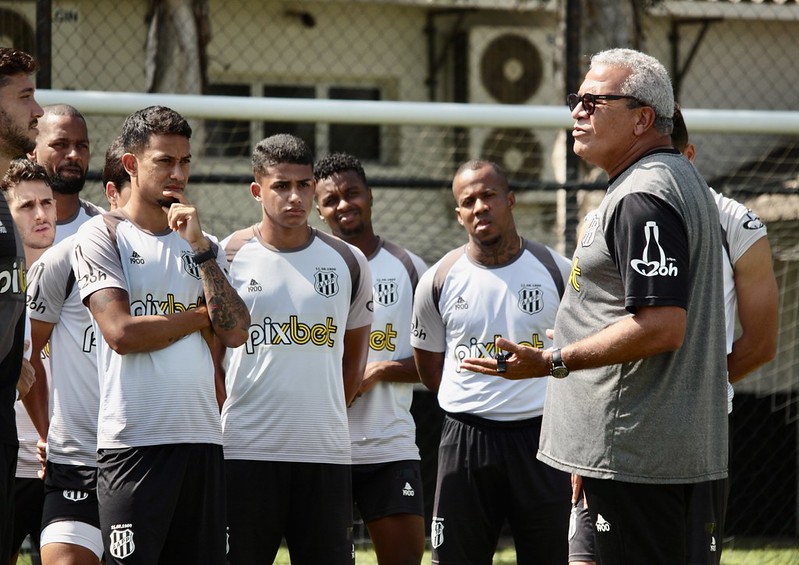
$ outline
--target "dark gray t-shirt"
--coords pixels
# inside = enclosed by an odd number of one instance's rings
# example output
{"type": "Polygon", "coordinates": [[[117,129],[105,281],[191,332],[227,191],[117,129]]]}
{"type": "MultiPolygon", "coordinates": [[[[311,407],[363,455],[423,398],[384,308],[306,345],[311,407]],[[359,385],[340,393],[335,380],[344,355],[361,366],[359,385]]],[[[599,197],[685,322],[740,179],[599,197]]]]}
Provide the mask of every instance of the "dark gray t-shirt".
{"type": "Polygon", "coordinates": [[[555,344],[561,347],[588,337],[632,314],[641,306],[678,306],[687,309],[687,327],[683,346],[674,352],[660,354],[639,361],[574,372],[564,380],[550,379],[544,414],[539,459],[559,469],[591,477],[641,483],[688,483],[726,477],[727,460],[726,367],[721,259],[721,239],[717,209],[707,187],[692,165],[676,152],[664,151],[645,156],[612,181],[600,207],[586,219],[587,227],[574,254],[570,278],[555,326],[555,344]]]}
{"type": "Polygon", "coordinates": [[[23,357],[25,292],[24,272],[26,265],[21,241],[17,232],[4,194],[0,193],[0,444],[17,445],[17,438],[14,407],[16,395],[16,384],[18,380],[23,357]]]}

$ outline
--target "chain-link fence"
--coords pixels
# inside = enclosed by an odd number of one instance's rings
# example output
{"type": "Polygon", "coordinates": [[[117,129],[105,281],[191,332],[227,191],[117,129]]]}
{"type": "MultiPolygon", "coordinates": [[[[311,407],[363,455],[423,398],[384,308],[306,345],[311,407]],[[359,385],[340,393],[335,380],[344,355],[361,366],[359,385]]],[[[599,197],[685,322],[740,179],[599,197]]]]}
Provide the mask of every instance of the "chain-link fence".
{"type": "MultiPolygon", "coordinates": [[[[676,1],[610,0],[335,0],[301,1],[128,0],[0,1],[0,42],[35,52],[43,65],[37,87],[70,90],[157,92],[310,99],[545,105],[562,105],[568,83],[575,92],[591,52],[622,44],[640,48],[659,58],[671,71],[678,100],[687,108],[799,111],[799,3],[795,0],[676,1]]],[[[303,136],[319,158],[333,151],[350,151],[363,161],[375,192],[374,222],[380,234],[410,248],[431,263],[466,239],[455,218],[449,184],[456,165],[473,156],[498,160],[507,170],[518,192],[517,223],[522,234],[569,253],[577,221],[590,201],[584,188],[596,188],[604,177],[571,162],[564,132],[545,128],[476,127],[318,122],[270,122],[223,118],[194,121],[192,197],[202,211],[205,229],[221,237],[260,218],[259,208],[249,196],[249,154],[254,143],[277,130],[303,136]]],[[[728,533],[732,536],[797,537],[797,442],[797,274],[799,211],[799,135],[704,133],[691,135],[698,148],[697,167],[716,189],[745,202],[767,222],[781,295],[780,339],[777,359],[738,385],[733,418],[733,481],[728,533]]],[[[118,131],[122,116],[88,114],[93,178],[98,178],[104,151],[118,131]]],[[[434,458],[438,419],[426,398],[418,402],[419,440],[427,457],[434,458]]],[[[84,190],[89,199],[102,204],[99,182],[84,190]]],[[[436,468],[427,460],[428,476],[436,468]]]]}

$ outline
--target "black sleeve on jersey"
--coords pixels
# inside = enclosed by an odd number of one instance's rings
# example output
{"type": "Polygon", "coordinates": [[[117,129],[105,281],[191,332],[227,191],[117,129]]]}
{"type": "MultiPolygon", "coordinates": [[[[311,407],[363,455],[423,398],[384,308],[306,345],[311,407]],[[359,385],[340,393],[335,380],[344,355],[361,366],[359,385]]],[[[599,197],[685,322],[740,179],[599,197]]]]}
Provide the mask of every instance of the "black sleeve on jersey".
{"type": "Polygon", "coordinates": [[[683,219],[672,206],[659,197],[646,193],[633,193],[624,197],[617,206],[607,230],[607,245],[619,270],[625,290],[625,308],[634,314],[639,306],[677,306],[687,308],[689,289],[689,248],[687,232],[683,219]]]}

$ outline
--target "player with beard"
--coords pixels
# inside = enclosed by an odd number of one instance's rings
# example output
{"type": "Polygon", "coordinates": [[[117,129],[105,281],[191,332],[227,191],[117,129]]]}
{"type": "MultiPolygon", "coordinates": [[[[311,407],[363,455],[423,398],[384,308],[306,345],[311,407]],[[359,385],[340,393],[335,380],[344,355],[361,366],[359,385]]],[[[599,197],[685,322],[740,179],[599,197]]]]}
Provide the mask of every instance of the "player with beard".
{"type": "Polygon", "coordinates": [[[512,531],[519,565],[566,563],[569,507],[569,476],[536,460],[547,381],[503,381],[461,368],[460,363],[465,357],[496,358],[495,339],[513,336],[538,349],[552,343],[545,331],[553,326],[569,270],[568,261],[543,244],[524,239],[517,231],[513,215],[515,197],[500,166],[484,160],[472,160],[458,167],[452,186],[458,220],[468,234],[468,243],[448,253],[421,277],[414,298],[411,344],[421,380],[436,396],[446,415],[441,434],[431,538],[433,564],[482,565],[490,564],[505,519],[512,531]]]}
{"type": "Polygon", "coordinates": [[[43,107],[44,114],[38,121],[39,134],[36,139],[36,147],[28,154],[30,158],[44,167],[50,178],[50,183],[56,196],[58,217],[56,244],[74,233],[87,219],[103,212],[97,206],[78,197],[85,184],[90,158],[90,145],[85,118],[76,108],[66,104],[56,104],[43,107]]]}
{"type": "MultiPolygon", "coordinates": [[[[14,408],[23,356],[25,291],[23,272],[25,265],[24,251],[5,197],[0,193],[0,279],[11,282],[0,286],[0,351],[0,563],[6,563],[10,560],[13,522],[13,496],[18,445],[14,408]]],[[[37,120],[43,111],[34,98],[34,86],[29,75],[37,69],[36,61],[27,53],[0,46],[0,172],[5,173],[12,159],[23,155],[35,146],[37,120]]]]}
{"type": "MultiPolygon", "coordinates": [[[[34,146],[28,150],[28,158],[36,162],[46,170],[57,204],[57,228],[54,246],[75,234],[80,226],[92,217],[102,213],[102,209],[89,202],[79,198],[79,193],[83,189],[87,175],[90,156],[90,146],[85,119],[77,109],[67,104],[56,104],[43,107],[43,116],[38,121],[38,133],[34,146]]],[[[48,402],[48,393],[46,385],[40,380],[33,385],[25,403],[31,418],[42,438],[47,438],[48,402]]]]}
{"type": "Polygon", "coordinates": [[[357,399],[348,410],[353,467],[352,474],[353,496],[373,542],[380,565],[404,565],[421,562],[425,546],[424,515],[419,451],[415,443],[416,427],[410,411],[414,383],[420,383],[410,343],[413,292],[426,266],[420,258],[399,246],[376,235],[373,228],[371,215],[373,196],[361,163],[352,155],[337,153],[321,159],[315,166],[317,210],[334,235],[359,248],[368,259],[372,274],[373,316],[368,361],[357,399]]]}

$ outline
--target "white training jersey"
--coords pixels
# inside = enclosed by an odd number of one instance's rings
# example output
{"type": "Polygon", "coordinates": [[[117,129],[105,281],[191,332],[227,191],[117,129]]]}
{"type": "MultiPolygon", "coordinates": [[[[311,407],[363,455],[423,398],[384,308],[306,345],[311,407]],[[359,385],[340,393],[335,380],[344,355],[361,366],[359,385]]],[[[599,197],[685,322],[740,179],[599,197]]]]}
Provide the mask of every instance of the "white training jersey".
{"type": "Polygon", "coordinates": [[[50,423],[48,435],[48,460],[61,464],[96,467],[97,417],[99,406],[99,386],[95,332],[89,310],[82,304],[71,263],[75,241],[74,234],[45,251],[28,273],[29,314],[31,319],[54,324],[47,349],[49,360],[46,364],[50,369],[50,423]]]}
{"type": "Polygon", "coordinates": [[[438,398],[440,406],[449,413],[467,413],[492,420],[511,421],[527,419],[542,415],[548,378],[528,379],[513,381],[460,369],[460,362],[467,357],[493,357],[496,353],[494,342],[499,337],[537,348],[547,348],[552,345],[545,332],[553,327],[563,287],[568,279],[571,263],[548,247],[525,240],[518,256],[503,266],[487,267],[474,263],[468,256],[465,246],[450,252],[423,275],[417,288],[414,304],[414,322],[410,343],[416,349],[446,353],[438,398]]]}
{"type": "Polygon", "coordinates": [[[256,226],[236,232],[222,242],[229,259],[232,284],[247,305],[252,321],[247,342],[238,348],[227,350],[225,360],[227,398],[222,411],[225,459],[342,464],[351,464],[351,455],[342,367],[345,331],[368,326],[373,320],[367,304],[372,299],[368,261],[358,249],[332,236],[313,230],[307,246],[291,251],[280,251],[262,241],[256,226]]]}
{"type": "MultiPolygon", "coordinates": [[[[711,189],[711,193],[718,208],[725,250],[723,265],[723,279],[727,353],[731,352],[735,334],[737,311],[737,298],[734,277],[734,266],[753,244],[767,235],[767,229],[759,217],[745,206],[737,201],[726,197],[711,189]]],[[[732,401],[734,394],[733,386],[728,382],[728,413],[732,411],[732,401]]]]}
{"type": "Polygon", "coordinates": [[[104,213],[106,211],[88,201],[81,199],[79,202],[79,207],[75,215],[68,219],[56,223],[56,230],[54,245],[59,243],[65,239],[76,234],[80,226],[91,218],[104,213]]]}
{"type": "MultiPolygon", "coordinates": [[[[37,472],[41,469],[41,464],[37,461],[36,446],[39,438],[39,434],[29,416],[26,408],[21,400],[17,400],[15,404],[15,413],[19,446],[15,478],[38,478],[37,472]]],[[[25,340],[26,348],[24,356],[29,362],[31,357],[31,346],[30,317],[25,324],[25,340]]],[[[43,357],[46,372],[49,381],[49,366],[43,357]]],[[[26,308],[26,315],[30,314],[30,309],[26,308]]],[[[41,354],[44,358],[44,350],[41,354]]]]}
{"type": "MultiPolygon", "coordinates": [[[[194,332],[159,350],[142,353],[117,354],[105,342],[95,322],[95,333],[97,337],[100,396],[97,447],[110,449],[181,443],[221,444],[221,427],[215,393],[213,365],[209,348],[200,332],[194,332]]],[[[76,237],[73,264],[82,301],[93,293],[106,288],[120,288],[128,292],[132,316],[172,314],[196,308],[204,294],[199,269],[194,263],[191,247],[178,233],[168,230],[157,233],[142,230],[130,220],[123,209],[90,219],[80,228],[76,237]]],[[[220,252],[217,263],[226,272],[227,262],[220,252]]],[[[209,236],[212,246],[218,245],[215,239],[209,236]]]]}
{"type": "MultiPolygon", "coordinates": [[[[381,240],[378,249],[369,259],[369,265],[372,276],[372,301],[373,319],[370,337],[368,362],[396,360],[412,357],[413,353],[410,344],[413,294],[419,279],[426,270],[426,265],[419,257],[388,241],[381,240]]],[[[415,423],[410,412],[413,395],[413,383],[379,382],[365,394],[355,400],[348,411],[353,464],[370,464],[404,460],[420,459],[418,448],[415,442],[415,423]]]]}

